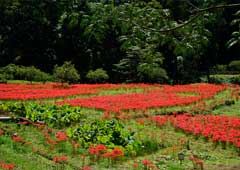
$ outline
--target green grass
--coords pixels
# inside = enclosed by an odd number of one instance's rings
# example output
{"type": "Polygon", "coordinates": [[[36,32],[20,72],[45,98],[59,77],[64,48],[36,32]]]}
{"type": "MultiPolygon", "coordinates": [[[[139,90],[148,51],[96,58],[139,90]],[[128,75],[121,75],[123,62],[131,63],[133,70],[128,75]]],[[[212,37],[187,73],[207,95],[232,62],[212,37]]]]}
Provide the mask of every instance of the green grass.
{"type": "Polygon", "coordinates": [[[240,100],[239,100],[235,102],[236,103],[230,106],[225,106],[227,105],[220,107],[220,108],[213,111],[214,114],[223,114],[229,116],[240,116],[240,100]]]}
{"type": "MultiPolygon", "coordinates": [[[[129,120],[125,120],[124,123],[125,127],[131,129],[135,132],[136,140],[140,140],[145,141],[150,140],[154,143],[150,146],[147,146],[145,151],[137,156],[129,156],[123,158],[111,166],[105,158],[97,162],[91,162],[87,155],[84,165],[90,165],[93,170],[106,170],[110,169],[115,170],[133,170],[133,160],[136,160],[139,166],[137,170],[144,170],[141,164],[142,159],[148,159],[160,170],[193,170],[193,163],[188,159],[192,154],[192,152],[200,158],[204,163],[204,170],[219,170],[219,165],[223,165],[221,168],[233,166],[240,167],[240,157],[239,153],[234,146],[228,146],[224,150],[221,145],[216,145],[210,141],[206,141],[203,137],[196,138],[194,135],[189,135],[181,131],[177,131],[170,125],[161,128],[149,123],[143,125],[136,122],[135,117],[143,117],[148,116],[144,113],[141,113],[129,120]],[[178,159],[177,154],[184,151],[185,159],[181,165],[178,159]],[[189,140],[189,146],[179,144],[180,139],[184,139],[189,140]],[[157,149],[152,148],[157,147],[157,149]]],[[[38,170],[42,169],[51,170],[64,169],[68,170],[81,169],[83,165],[81,154],[87,150],[79,148],[75,153],[69,141],[65,144],[64,151],[59,150],[59,147],[52,148],[46,144],[43,135],[47,128],[41,130],[32,126],[19,126],[15,123],[9,122],[0,122],[0,128],[5,130],[9,133],[0,136],[0,162],[15,164],[17,170],[30,170],[34,169],[38,170]],[[23,138],[31,143],[26,146],[21,144],[15,145],[11,139],[11,136],[15,133],[20,134],[23,138]],[[55,156],[63,155],[63,154],[68,156],[68,160],[67,165],[56,164],[51,160],[55,156]],[[47,155],[43,155],[38,152],[32,152],[32,148],[37,148],[38,150],[45,151],[47,155]]],[[[213,110],[203,113],[216,114],[222,114],[230,116],[240,116],[240,100],[231,105],[221,104],[213,110]]],[[[170,113],[174,111],[179,112],[190,112],[198,103],[184,106],[178,106],[166,108],[159,108],[149,109],[149,115],[154,115],[170,113]]],[[[78,123],[86,123],[93,120],[102,118],[104,111],[92,109],[83,108],[83,111],[87,118],[78,123]]],[[[230,90],[226,90],[219,93],[213,98],[204,100],[208,108],[214,101],[217,105],[220,100],[232,100],[230,97],[230,90]]],[[[134,89],[103,90],[97,95],[112,95],[139,92],[143,92],[143,89],[134,89]]],[[[53,139],[57,131],[65,130],[66,126],[59,129],[53,129],[52,137],[53,139]]],[[[182,95],[196,95],[189,93],[183,93],[182,95]]],[[[131,114],[136,114],[132,109],[131,114]]],[[[49,99],[53,101],[57,99],[49,99]]]]}
{"type": "MultiPolygon", "coordinates": [[[[106,160],[91,165],[92,169],[97,170],[104,170],[111,169],[115,170],[126,169],[132,169],[133,159],[137,160],[140,164],[142,159],[148,159],[158,167],[158,169],[177,170],[185,170],[192,169],[193,165],[188,159],[191,155],[192,150],[204,162],[204,166],[214,168],[221,163],[227,165],[238,165],[240,161],[240,158],[234,147],[227,147],[227,149],[222,149],[221,145],[215,146],[213,143],[206,141],[202,138],[196,139],[193,135],[188,135],[180,131],[176,131],[170,126],[160,128],[151,124],[141,125],[133,120],[125,122],[127,127],[131,127],[134,131],[138,131],[137,137],[155,140],[162,146],[157,151],[151,152],[147,152],[141,156],[135,157],[130,157],[118,162],[115,166],[108,167],[106,160]],[[185,152],[185,159],[181,166],[176,155],[181,152],[185,152]],[[180,145],[179,142],[182,138],[190,140],[189,141],[190,150],[187,150],[186,145],[180,145]],[[176,150],[172,148],[176,146],[176,150]]],[[[38,170],[43,169],[62,169],[56,166],[62,166],[45,157],[31,151],[31,147],[46,151],[48,156],[54,156],[64,154],[69,156],[68,164],[63,168],[69,170],[82,168],[81,155],[79,154],[73,156],[70,149],[67,150],[60,154],[56,148],[52,149],[45,145],[43,135],[44,130],[40,130],[35,127],[29,126],[18,126],[14,123],[0,123],[0,128],[5,129],[11,134],[17,133],[23,137],[23,139],[29,141],[31,144],[27,146],[19,145],[15,146],[11,139],[11,135],[0,136],[0,161],[7,163],[12,163],[16,165],[16,169],[30,170],[34,169],[38,170]]],[[[89,164],[89,160],[86,158],[86,164],[89,164]]],[[[58,129],[53,131],[53,136],[58,129]]]]}

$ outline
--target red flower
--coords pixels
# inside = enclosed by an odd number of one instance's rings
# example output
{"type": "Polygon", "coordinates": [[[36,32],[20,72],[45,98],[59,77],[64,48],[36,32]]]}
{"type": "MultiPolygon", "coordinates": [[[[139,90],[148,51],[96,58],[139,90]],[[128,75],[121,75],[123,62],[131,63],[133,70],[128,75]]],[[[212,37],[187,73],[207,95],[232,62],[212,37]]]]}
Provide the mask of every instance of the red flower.
{"type": "Polygon", "coordinates": [[[82,170],[91,170],[91,167],[89,166],[84,166],[83,165],[82,170]]]}
{"type": "Polygon", "coordinates": [[[67,139],[67,136],[65,132],[57,132],[56,135],[58,143],[59,142],[63,141],[67,139]]]}
{"type": "Polygon", "coordinates": [[[0,131],[0,136],[3,135],[4,132],[1,128],[0,131]]]}
{"type": "Polygon", "coordinates": [[[68,159],[68,157],[63,155],[64,156],[54,157],[52,160],[57,163],[63,162],[66,162],[68,159]]]}
{"type": "Polygon", "coordinates": [[[112,150],[112,153],[114,153],[114,155],[118,156],[122,156],[122,154],[123,154],[121,149],[115,148],[112,150]]]}
{"type": "Polygon", "coordinates": [[[49,137],[50,139],[50,134],[48,133],[44,133],[44,138],[48,139],[49,137]]]}
{"type": "Polygon", "coordinates": [[[135,162],[134,164],[133,162],[133,166],[136,167],[139,165],[135,162]]]}
{"type": "Polygon", "coordinates": [[[107,149],[107,147],[105,145],[101,144],[100,144],[95,147],[90,147],[88,150],[91,155],[96,155],[103,154],[107,149]]]}
{"type": "Polygon", "coordinates": [[[89,148],[88,150],[91,155],[93,155],[97,154],[97,150],[94,148],[89,148]]]}
{"type": "Polygon", "coordinates": [[[23,140],[21,136],[13,136],[13,138],[12,138],[14,142],[23,142],[23,140]]]}
{"type": "Polygon", "coordinates": [[[55,140],[49,139],[46,141],[46,144],[48,144],[52,146],[56,145],[57,143],[55,140]]]}
{"type": "Polygon", "coordinates": [[[14,165],[12,164],[8,164],[0,162],[0,167],[2,167],[4,169],[13,170],[14,169],[14,165]]]}
{"type": "Polygon", "coordinates": [[[142,161],[143,165],[148,166],[152,166],[152,164],[149,160],[145,159],[143,160],[142,161]]]}

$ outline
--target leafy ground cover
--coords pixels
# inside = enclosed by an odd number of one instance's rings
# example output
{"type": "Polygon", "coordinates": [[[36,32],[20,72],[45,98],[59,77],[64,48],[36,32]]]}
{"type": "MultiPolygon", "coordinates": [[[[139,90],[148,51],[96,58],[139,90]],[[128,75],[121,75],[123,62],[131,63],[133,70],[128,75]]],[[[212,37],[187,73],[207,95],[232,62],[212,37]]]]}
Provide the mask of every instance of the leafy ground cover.
{"type": "MultiPolygon", "coordinates": [[[[228,86],[224,85],[202,84],[180,85],[176,86],[135,84],[127,85],[115,85],[103,84],[101,85],[74,85],[67,89],[78,88],[94,89],[99,92],[94,96],[90,95],[80,99],[64,98],[53,99],[47,102],[41,97],[37,100],[26,101],[24,97],[17,101],[11,98],[0,101],[0,117],[12,116],[12,119],[0,121],[0,168],[5,169],[70,169],[101,169],[131,169],[143,170],[147,169],[174,170],[197,169],[240,169],[240,125],[239,110],[240,106],[239,99],[240,87],[234,85],[228,86]],[[79,106],[70,106],[73,100],[79,106]],[[99,103],[105,107],[97,107],[99,103]]],[[[6,92],[13,93],[13,89],[17,86],[23,89],[23,96],[27,94],[29,88],[39,91],[52,88],[52,85],[10,85],[0,85],[0,93],[3,99],[6,92]]]]}

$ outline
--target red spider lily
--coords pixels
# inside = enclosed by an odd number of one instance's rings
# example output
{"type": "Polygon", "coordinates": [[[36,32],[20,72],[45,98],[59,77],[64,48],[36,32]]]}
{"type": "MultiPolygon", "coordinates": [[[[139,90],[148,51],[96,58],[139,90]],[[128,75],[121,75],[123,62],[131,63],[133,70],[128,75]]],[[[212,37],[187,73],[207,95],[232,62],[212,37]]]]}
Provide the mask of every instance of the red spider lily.
{"type": "MultiPolygon", "coordinates": [[[[166,126],[170,120],[173,127],[181,129],[188,133],[191,133],[195,135],[201,135],[207,138],[213,139],[211,140],[215,142],[220,141],[224,143],[228,142],[231,143],[240,148],[240,118],[238,117],[217,116],[209,115],[198,115],[194,116],[188,113],[185,113],[185,114],[173,116],[174,115],[158,116],[154,116],[149,118],[145,118],[145,121],[151,121],[155,123],[155,121],[158,126],[166,126]]],[[[185,143],[181,139],[180,143],[185,143]]]]}
{"type": "Polygon", "coordinates": [[[4,134],[4,132],[1,128],[0,131],[0,136],[4,134]]]}
{"type": "Polygon", "coordinates": [[[75,99],[62,102],[57,102],[57,104],[62,104],[67,103],[73,106],[81,106],[91,108],[96,108],[105,110],[109,112],[121,113],[121,111],[126,110],[145,110],[148,108],[162,107],[166,107],[180,105],[184,105],[196,102],[197,101],[210,98],[220,91],[226,89],[226,86],[221,85],[203,84],[196,85],[185,85],[167,86],[169,85],[162,86],[163,88],[159,90],[150,90],[146,92],[142,93],[122,94],[118,95],[106,96],[96,96],[88,98],[75,99]],[[180,92],[187,92],[196,93],[196,96],[182,96],[178,94],[180,92]]]}
{"type": "Polygon", "coordinates": [[[132,88],[136,88],[138,87],[147,89],[150,85],[138,84],[119,85],[109,84],[98,84],[94,85],[86,84],[79,84],[71,85],[67,88],[63,88],[58,84],[54,83],[56,84],[50,83],[52,84],[43,84],[45,85],[39,84],[0,84],[0,99],[4,100],[11,99],[27,100],[32,99],[50,98],[63,97],[76,95],[85,94],[98,94],[100,88],[101,89],[105,89],[132,88]]]}
{"type": "Polygon", "coordinates": [[[115,148],[111,151],[115,154],[115,156],[119,157],[117,156],[122,156],[123,154],[121,149],[115,148]]]}
{"type": "Polygon", "coordinates": [[[22,137],[17,135],[18,136],[13,136],[13,138],[12,138],[14,142],[19,142],[19,143],[23,142],[23,141],[22,137]]]}
{"type": "Polygon", "coordinates": [[[58,143],[54,140],[50,139],[49,138],[46,142],[46,144],[48,144],[52,146],[52,147],[58,143]]]}
{"type": "Polygon", "coordinates": [[[58,143],[59,142],[63,141],[67,139],[67,136],[65,132],[57,132],[56,135],[58,143]]]}
{"type": "Polygon", "coordinates": [[[153,165],[152,164],[149,160],[145,159],[143,161],[142,159],[142,164],[145,166],[149,167],[153,165]]]}
{"type": "Polygon", "coordinates": [[[66,162],[68,159],[68,157],[63,155],[61,155],[63,156],[55,157],[51,160],[53,160],[53,162],[57,163],[66,162]]]}
{"type": "Polygon", "coordinates": [[[100,144],[95,147],[90,147],[88,150],[91,155],[98,155],[102,154],[107,151],[107,147],[105,145],[101,144],[100,144]]]}
{"type": "Polygon", "coordinates": [[[114,159],[119,157],[123,155],[122,150],[117,148],[114,148],[112,151],[104,154],[103,153],[103,157],[109,157],[114,159]]]}
{"type": "Polygon", "coordinates": [[[210,138],[211,137],[213,141],[217,141],[228,142],[232,143],[236,146],[238,147],[240,143],[240,118],[238,117],[217,116],[207,115],[201,115],[191,116],[184,114],[182,115],[178,115],[176,118],[175,126],[178,128],[183,129],[183,130],[196,135],[202,135],[208,138],[210,138]]]}
{"type": "Polygon", "coordinates": [[[142,118],[139,118],[135,120],[140,124],[144,125],[145,121],[146,120],[142,118]]]}
{"type": "Polygon", "coordinates": [[[85,170],[91,170],[91,167],[89,166],[84,166],[80,169],[85,170]]]}
{"type": "Polygon", "coordinates": [[[50,138],[50,134],[48,133],[44,133],[43,137],[44,135],[44,139],[45,137],[46,139],[50,138]]]}
{"type": "Polygon", "coordinates": [[[0,163],[0,167],[2,167],[4,169],[9,170],[13,170],[15,166],[12,164],[8,164],[1,162],[0,163]]]}
{"type": "Polygon", "coordinates": [[[131,165],[134,167],[137,167],[138,165],[139,164],[135,162],[131,165]]]}

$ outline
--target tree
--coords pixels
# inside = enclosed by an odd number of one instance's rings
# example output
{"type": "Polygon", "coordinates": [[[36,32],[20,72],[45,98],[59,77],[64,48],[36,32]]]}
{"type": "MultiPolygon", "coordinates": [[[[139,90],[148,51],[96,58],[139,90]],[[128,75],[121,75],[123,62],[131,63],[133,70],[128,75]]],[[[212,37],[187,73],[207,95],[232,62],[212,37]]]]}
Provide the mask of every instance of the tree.
{"type": "Polygon", "coordinates": [[[239,47],[240,43],[240,10],[238,10],[235,14],[236,17],[239,17],[235,19],[231,22],[232,27],[233,26],[239,27],[237,28],[239,29],[235,31],[231,34],[232,36],[232,38],[228,41],[226,45],[227,45],[228,48],[230,48],[236,45],[238,45],[239,47]]]}
{"type": "Polygon", "coordinates": [[[73,64],[69,61],[65,61],[63,65],[61,66],[56,65],[54,68],[53,73],[53,75],[56,80],[57,81],[63,83],[65,82],[70,83],[75,83],[79,81],[80,79],[80,75],[79,75],[77,70],[75,69],[74,64],[73,64]]]}

